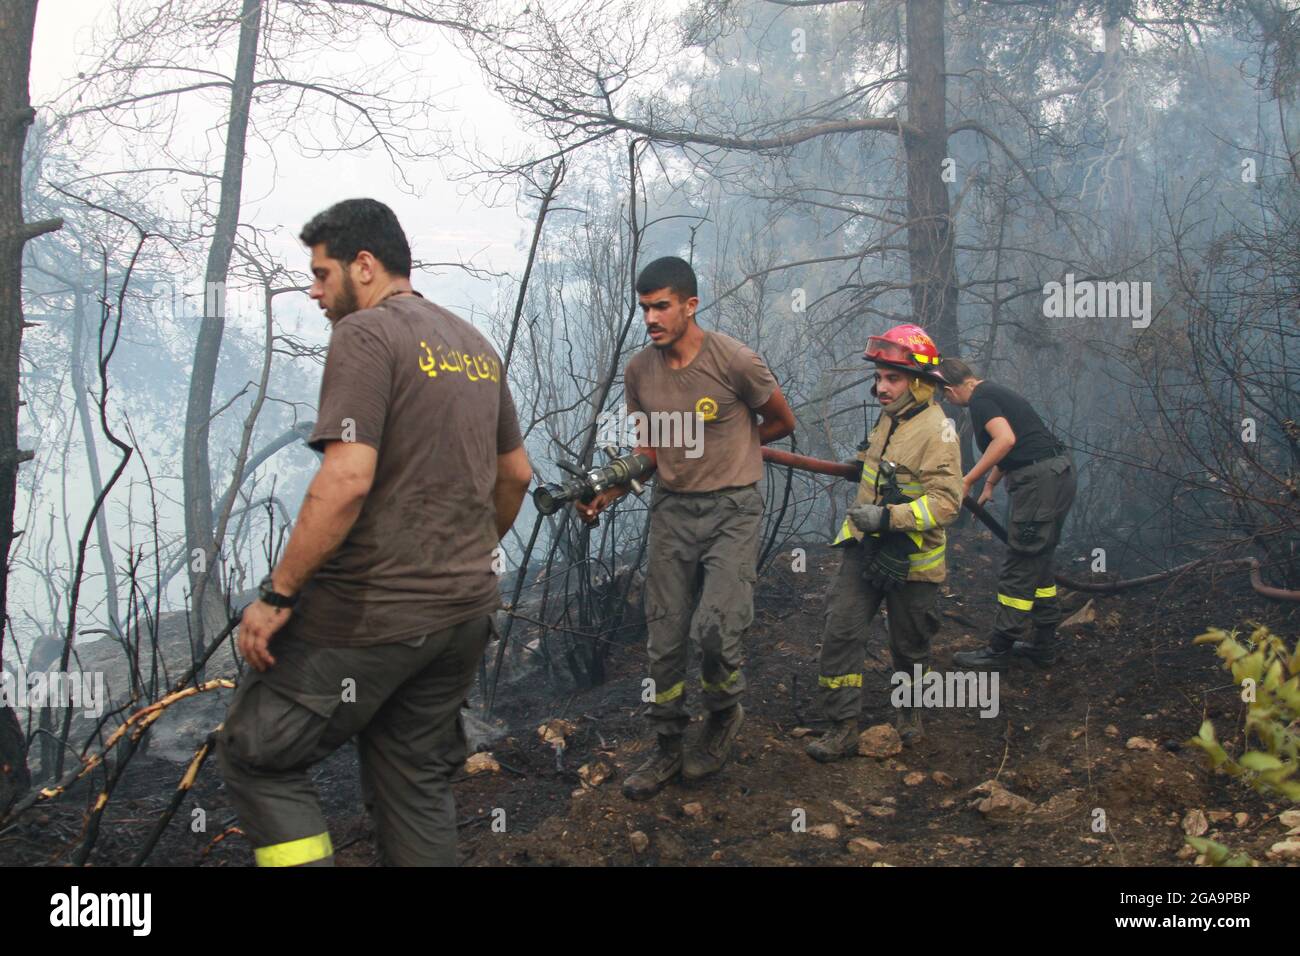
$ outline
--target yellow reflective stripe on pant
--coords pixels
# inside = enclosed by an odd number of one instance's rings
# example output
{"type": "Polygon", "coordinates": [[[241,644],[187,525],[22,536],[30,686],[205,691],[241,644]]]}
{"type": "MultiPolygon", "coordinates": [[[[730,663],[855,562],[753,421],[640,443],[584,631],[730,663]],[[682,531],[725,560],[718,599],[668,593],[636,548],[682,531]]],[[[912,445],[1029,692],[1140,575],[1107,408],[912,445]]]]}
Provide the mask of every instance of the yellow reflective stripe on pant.
{"type": "Polygon", "coordinates": [[[665,704],[682,696],[684,689],[684,681],[680,681],[662,693],[655,693],[655,704],[665,704]]]}
{"type": "Polygon", "coordinates": [[[1037,588],[1035,592],[1035,598],[1051,598],[1057,596],[1057,586],[1054,584],[1047,587],[1037,588]]]}
{"type": "Polygon", "coordinates": [[[701,676],[700,681],[701,686],[704,691],[713,692],[721,692],[726,690],[735,684],[740,675],[740,671],[737,670],[732,672],[725,680],[719,683],[711,683],[707,681],[701,676]]]}
{"type": "Polygon", "coordinates": [[[255,862],[260,867],[288,867],[301,865],[327,858],[333,854],[332,842],[328,832],[255,849],[255,862]]]}
{"type": "MultiPolygon", "coordinates": [[[[906,671],[899,671],[892,676],[891,680],[899,682],[900,686],[910,686],[914,685],[913,674],[906,671]]],[[[933,668],[928,664],[924,664],[922,672],[922,679],[927,674],[931,673],[933,668]]]]}
{"type": "Polygon", "coordinates": [[[997,597],[1000,604],[1019,610],[1028,612],[1032,610],[1034,603],[1033,599],[1021,599],[998,593],[997,597]]]}
{"type": "Polygon", "coordinates": [[[843,687],[862,687],[863,683],[863,678],[862,673],[830,676],[819,675],[819,685],[825,687],[832,689],[837,689],[843,687]]]}

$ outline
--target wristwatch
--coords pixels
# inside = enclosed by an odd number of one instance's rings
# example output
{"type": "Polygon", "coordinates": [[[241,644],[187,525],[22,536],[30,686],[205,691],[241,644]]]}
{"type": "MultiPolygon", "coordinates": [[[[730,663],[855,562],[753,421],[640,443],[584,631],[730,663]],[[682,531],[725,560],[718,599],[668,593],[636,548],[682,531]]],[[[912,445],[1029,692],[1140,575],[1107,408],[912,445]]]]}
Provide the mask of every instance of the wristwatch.
{"type": "Polygon", "coordinates": [[[258,596],[260,600],[275,608],[284,609],[291,609],[298,603],[299,595],[286,596],[278,593],[274,590],[271,577],[269,574],[259,583],[258,596]]]}

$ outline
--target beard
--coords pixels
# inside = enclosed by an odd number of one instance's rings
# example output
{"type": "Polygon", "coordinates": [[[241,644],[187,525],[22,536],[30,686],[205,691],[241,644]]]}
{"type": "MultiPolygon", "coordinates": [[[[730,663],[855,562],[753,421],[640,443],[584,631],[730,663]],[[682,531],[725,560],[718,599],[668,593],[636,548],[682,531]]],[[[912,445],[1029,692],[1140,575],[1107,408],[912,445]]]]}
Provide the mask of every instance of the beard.
{"type": "Polygon", "coordinates": [[[896,398],[886,403],[881,395],[882,409],[886,414],[895,415],[904,410],[912,404],[915,398],[909,389],[905,389],[896,398]]]}
{"type": "Polygon", "coordinates": [[[355,286],[348,274],[344,272],[342,276],[342,290],[332,310],[330,310],[333,314],[327,317],[337,321],[359,310],[359,303],[356,292],[355,286]]]}

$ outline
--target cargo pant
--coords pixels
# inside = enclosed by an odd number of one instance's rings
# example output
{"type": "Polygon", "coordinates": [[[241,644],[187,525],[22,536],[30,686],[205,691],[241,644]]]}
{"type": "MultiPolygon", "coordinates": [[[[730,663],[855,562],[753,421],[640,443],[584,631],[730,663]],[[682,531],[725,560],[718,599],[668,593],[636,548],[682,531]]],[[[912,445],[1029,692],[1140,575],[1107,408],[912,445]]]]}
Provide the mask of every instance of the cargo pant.
{"type": "Polygon", "coordinates": [[[828,718],[837,722],[857,718],[861,709],[865,650],[870,625],[881,604],[887,607],[889,646],[894,670],[912,676],[914,665],[919,664],[926,670],[931,652],[931,641],[941,624],[936,608],[939,584],[930,582],[908,581],[900,589],[884,592],[870,584],[863,576],[872,549],[851,538],[841,549],[842,555],[840,569],[828,595],[819,666],[819,692],[824,712],[828,718]]]}
{"type": "Polygon", "coordinates": [[[1031,626],[1039,631],[1053,631],[1060,622],[1061,614],[1055,581],[1054,556],[1068,512],[1076,493],[1076,480],[1071,460],[1066,453],[1008,472],[1006,479],[1010,501],[1007,548],[999,577],[992,646],[995,651],[1007,651],[1016,640],[1027,640],[1031,626]]]}
{"type": "Polygon", "coordinates": [[[674,493],[657,487],[652,498],[645,597],[650,671],[654,696],[650,706],[650,724],[660,736],[682,735],[689,721],[684,694],[690,639],[701,651],[701,686],[705,707],[711,712],[727,711],[737,703],[747,686],[742,671],[742,636],[753,620],[753,594],[764,499],[754,485],[701,494],[674,493]]]}
{"type": "Polygon", "coordinates": [[[218,739],[218,754],[226,786],[259,866],[333,865],[333,847],[308,769],[354,736],[358,737],[363,797],[375,825],[382,861],[388,865],[452,866],[456,863],[457,826],[450,777],[465,761],[468,746],[459,715],[494,625],[490,614],[403,642],[356,648],[322,647],[288,634],[275,637],[270,645],[277,662],[265,672],[250,671],[240,683],[218,739]]]}

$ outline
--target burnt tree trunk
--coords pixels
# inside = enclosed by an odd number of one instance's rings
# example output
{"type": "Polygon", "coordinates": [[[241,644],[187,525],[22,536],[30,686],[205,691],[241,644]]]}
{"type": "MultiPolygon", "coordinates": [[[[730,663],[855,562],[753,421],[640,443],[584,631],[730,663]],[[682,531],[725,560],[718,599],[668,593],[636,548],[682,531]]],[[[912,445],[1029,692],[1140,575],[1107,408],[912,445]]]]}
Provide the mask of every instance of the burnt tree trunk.
{"type": "MultiPolygon", "coordinates": [[[[0,6],[0,660],[2,664],[7,630],[7,575],[14,532],[13,522],[19,465],[33,456],[31,452],[18,449],[20,349],[24,323],[21,298],[22,254],[26,241],[62,226],[61,219],[25,224],[22,207],[22,162],[27,130],[36,116],[30,104],[28,79],[37,2],[33,0],[9,0],[0,6]]],[[[0,813],[30,785],[24,736],[14,710],[0,705],[0,813]]]]}
{"type": "Polygon", "coordinates": [[[1102,207],[1108,216],[1112,263],[1125,262],[1135,244],[1133,118],[1130,107],[1121,15],[1122,5],[1112,1],[1107,4],[1102,24],[1105,45],[1103,69],[1103,112],[1105,120],[1105,167],[1100,178],[1100,188],[1103,194],[1102,207]]]}
{"type": "Polygon", "coordinates": [[[262,0],[242,0],[239,42],[232,92],[218,210],[205,271],[204,312],[196,344],[187,408],[183,447],[184,506],[191,592],[192,638],[196,654],[203,650],[206,633],[219,632],[227,617],[218,573],[220,544],[215,537],[209,445],[209,427],[215,378],[224,330],[225,289],[240,211],[243,168],[262,15],[262,0]]]}
{"type": "MultiPolygon", "coordinates": [[[[73,387],[76,409],[86,450],[86,461],[92,494],[97,500],[103,490],[103,481],[99,465],[95,432],[95,420],[90,409],[89,386],[86,380],[85,364],[86,350],[86,296],[79,288],[74,294],[74,329],[72,355],[69,371],[73,387]]],[[[105,612],[115,639],[120,640],[124,632],[119,618],[117,581],[105,508],[100,510],[96,517],[96,535],[105,577],[104,582],[106,598],[105,612]]]]}
{"type": "Polygon", "coordinates": [[[948,189],[943,177],[947,146],[944,0],[908,0],[906,5],[907,121],[918,132],[904,137],[907,171],[908,243],[913,320],[931,334],[941,354],[958,354],[958,337],[954,245],[948,189]]]}

